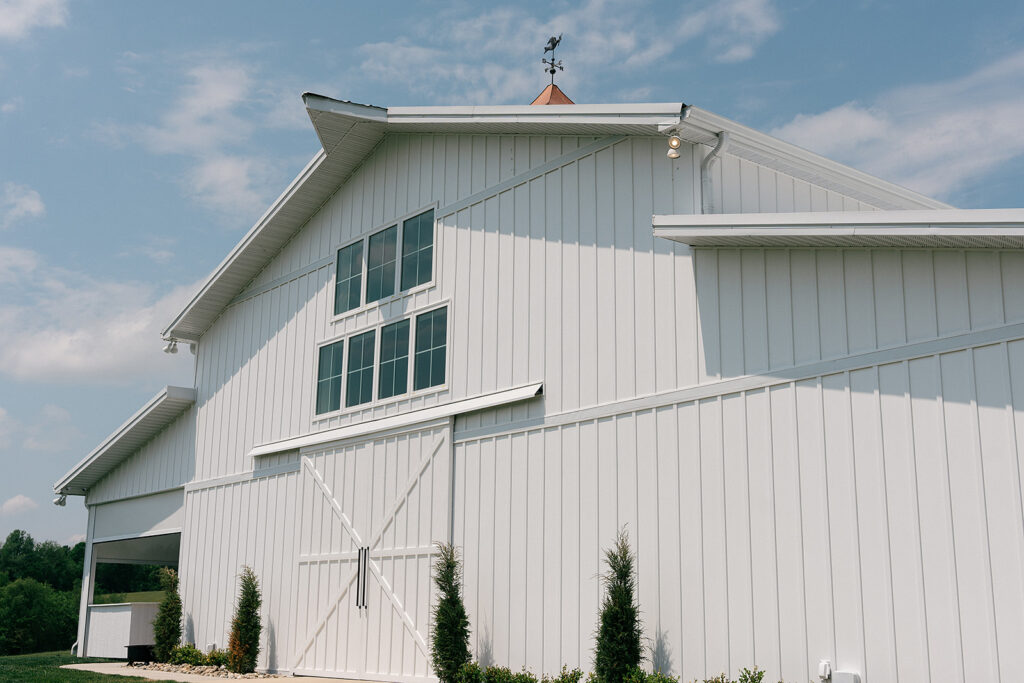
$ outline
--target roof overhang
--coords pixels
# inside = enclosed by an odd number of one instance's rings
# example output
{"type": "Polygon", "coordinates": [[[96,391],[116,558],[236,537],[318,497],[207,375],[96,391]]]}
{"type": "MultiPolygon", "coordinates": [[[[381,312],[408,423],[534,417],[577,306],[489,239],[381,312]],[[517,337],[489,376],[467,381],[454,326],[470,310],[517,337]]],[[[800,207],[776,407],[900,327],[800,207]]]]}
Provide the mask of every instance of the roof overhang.
{"type": "Polygon", "coordinates": [[[54,485],[54,492],[64,495],[85,495],[94,484],[149,441],[193,404],[196,399],[196,389],[173,386],[168,386],[149,401],[125,423],[111,434],[95,449],[54,485]]]}
{"type": "Polygon", "coordinates": [[[753,161],[865,201],[876,207],[897,209],[949,208],[947,205],[860,172],[711,113],[679,103],[530,106],[448,106],[383,108],[338,100],[307,92],[302,97],[322,148],[213,272],[163,333],[165,339],[196,341],[213,323],[219,315],[354,172],[388,133],[547,135],[668,135],[674,133],[691,142],[714,146],[718,132],[728,131],[733,139],[728,153],[753,161]]]}
{"type": "Polygon", "coordinates": [[[915,248],[1024,248],[1024,209],[985,209],[975,210],[868,211],[858,212],[813,212],[764,214],[656,215],[652,218],[654,236],[696,247],[892,247],[915,248]]]}

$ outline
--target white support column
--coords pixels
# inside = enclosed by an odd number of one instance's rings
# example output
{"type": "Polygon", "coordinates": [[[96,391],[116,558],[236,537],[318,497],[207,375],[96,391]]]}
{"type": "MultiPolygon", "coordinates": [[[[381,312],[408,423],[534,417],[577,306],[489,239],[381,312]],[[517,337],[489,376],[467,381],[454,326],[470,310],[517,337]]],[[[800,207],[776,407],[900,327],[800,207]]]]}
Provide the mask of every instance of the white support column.
{"type": "Polygon", "coordinates": [[[87,649],[86,636],[88,629],[89,606],[93,600],[94,596],[96,561],[93,549],[93,541],[95,529],[95,507],[86,505],[88,513],[87,530],[84,560],[83,565],[83,574],[78,625],[78,657],[87,657],[87,649]]]}

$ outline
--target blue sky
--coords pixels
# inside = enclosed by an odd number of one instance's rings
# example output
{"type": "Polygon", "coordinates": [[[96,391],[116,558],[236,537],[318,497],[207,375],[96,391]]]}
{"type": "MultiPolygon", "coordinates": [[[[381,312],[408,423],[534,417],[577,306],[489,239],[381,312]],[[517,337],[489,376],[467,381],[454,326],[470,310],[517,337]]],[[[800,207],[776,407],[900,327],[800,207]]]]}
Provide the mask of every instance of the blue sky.
{"type": "Polygon", "coordinates": [[[1024,207],[1024,5],[1018,2],[946,3],[938,2],[721,0],[714,2],[535,2],[512,5],[462,2],[380,3],[153,2],[0,0],[0,468],[0,536],[22,527],[38,538],[68,542],[85,531],[84,507],[76,497],[63,509],[51,506],[51,484],[165,384],[191,384],[192,357],[163,355],[158,331],[315,152],[318,144],[299,99],[304,90],[376,105],[527,103],[546,85],[540,54],[549,34],[565,34],[558,55],[567,66],[558,83],[578,103],[683,100],[965,208],[1024,207]]]}

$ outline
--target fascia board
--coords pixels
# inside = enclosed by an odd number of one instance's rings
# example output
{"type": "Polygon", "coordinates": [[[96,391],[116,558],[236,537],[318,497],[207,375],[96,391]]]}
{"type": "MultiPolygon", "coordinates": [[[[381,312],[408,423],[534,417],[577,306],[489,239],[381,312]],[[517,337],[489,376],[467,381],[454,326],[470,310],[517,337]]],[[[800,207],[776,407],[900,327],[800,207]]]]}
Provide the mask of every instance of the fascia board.
{"type": "Polygon", "coordinates": [[[738,214],[696,214],[652,215],[652,225],[656,228],[679,227],[821,227],[834,228],[838,226],[863,227],[868,228],[914,226],[957,226],[961,227],[992,226],[1014,227],[1024,226],[1024,209],[941,209],[937,210],[904,210],[882,211],[760,213],[738,214]]]}
{"type": "Polygon", "coordinates": [[[297,450],[370,435],[453,416],[530,399],[543,394],[543,382],[538,382],[506,390],[481,395],[374,420],[367,421],[284,440],[255,446],[248,454],[252,457],[256,457],[297,450]]]}
{"type": "Polygon", "coordinates": [[[54,485],[54,491],[59,493],[63,489],[100,457],[112,448],[142,422],[151,413],[166,402],[172,400],[182,401],[188,404],[194,403],[197,396],[196,388],[172,386],[167,386],[145,404],[123,424],[113,432],[81,461],[77,464],[54,485]]]}

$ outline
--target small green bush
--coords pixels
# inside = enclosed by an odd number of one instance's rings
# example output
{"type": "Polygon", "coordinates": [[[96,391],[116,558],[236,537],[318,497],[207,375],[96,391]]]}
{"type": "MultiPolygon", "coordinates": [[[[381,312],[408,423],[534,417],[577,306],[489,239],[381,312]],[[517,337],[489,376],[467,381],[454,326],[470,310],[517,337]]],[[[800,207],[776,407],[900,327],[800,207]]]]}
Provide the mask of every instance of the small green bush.
{"type": "Polygon", "coordinates": [[[567,665],[563,665],[560,673],[556,676],[551,676],[543,675],[541,681],[543,683],[579,683],[583,677],[583,672],[577,668],[569,669],[567,665]]]}
{"type": "Polygon", "coordinates": [[[605,592],[600,611],[595,657],[595,669],[599,683],[623,683],[631,673],[638,668],[643,658],[642,631],[639,607],[636,601],[636,584],[635,559],[624,528],[619,531],[613,547],[605,551],[606,573],[602,576],[605,592]]]}
{"type": "Polygon", "coordinates": [[[192,645],[184,645],[173,648],[167,661],[171,664],[179,665],[188,664],[194,666],[203,666],[208,664],[206,655],[201,651],[192,645]]]}
{"type": "Polygon", "coordinates": [[[261,600],[258,581],[252,569],[244,565],[240,577],[240,592],[230,633],[228,651],[228,669],[235,673],[251,673],[255,671],[259,649],[261,630],[260,610],[261,600]]]}
{"type": "MultiPolygon", "coordinates": [[[[442,683],[457,683],[459,675],[465,664],[470,662],[469,644],[470,630],[468,618],[461,594],[462,571],[457,549],[453,544],[437,543],[438,555],[433,568],[433,579],[437,589],[438,601],[433,610],[433,628],[431,632],[431,662],[435,673],[442,683]]],[[[514,683],[528,683],[525,681],[514,681],[514,683]]]]}
{"type": "Polygon", "coordinates": [[[156,618],[153,622],[154,636],[154,657],[157,662],[168,662],[173,651],[180,643],[181,629],[182,603],[178,592],[178,574],[171,568],[161,568],[159,574],[161,586],[165,592],[164,598],[160,604],[156,618]]]}
{"type": "Polygon", "coordinates": [[[229,659],[229,653],[225,650],[213,648],[206,656],[208,665],[220,667],[227,667],[229,659]]]}
{"type": "Polygon", "coordinates": [[[765,673],[762,669],[761,671],[755,664],[753,670],[745,668],[741,670],[738,683],[762,683],[765,673]]]}

